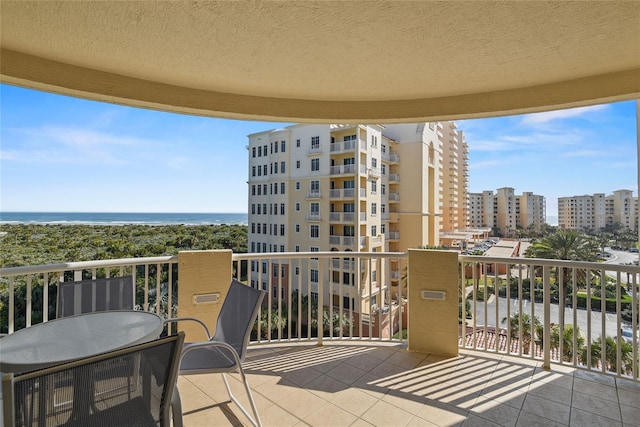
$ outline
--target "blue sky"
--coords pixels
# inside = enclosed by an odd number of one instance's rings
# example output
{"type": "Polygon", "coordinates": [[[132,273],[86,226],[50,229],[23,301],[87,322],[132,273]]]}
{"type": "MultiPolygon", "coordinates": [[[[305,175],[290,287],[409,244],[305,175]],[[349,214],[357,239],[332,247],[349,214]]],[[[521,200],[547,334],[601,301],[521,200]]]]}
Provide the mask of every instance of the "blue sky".
{"type": "MultiPolygon", "coordinates": [[[[288,125],[283,123],[228,120],[173,114],[77,99],[0,84],[0,211],[151,212],[247,212],[247,134],[288,125]]],[[[516,195],[529,190],[547,197],[547,215],[556,215],[558,197],[628,189],[637,194],[637,160],[636,105],[633,101],[545,113],[487,119],[458,121],[458,127],[465,131],[469,146],[470,178],[469,192],[478,192],[507,186],[515,188],[516,195]]]]}

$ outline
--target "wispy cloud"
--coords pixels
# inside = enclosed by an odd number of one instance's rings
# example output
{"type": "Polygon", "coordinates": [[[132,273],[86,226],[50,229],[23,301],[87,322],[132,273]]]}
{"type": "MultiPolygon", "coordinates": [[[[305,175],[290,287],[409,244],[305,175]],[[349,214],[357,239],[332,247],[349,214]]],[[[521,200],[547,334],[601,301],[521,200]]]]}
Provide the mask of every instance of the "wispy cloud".
{"type": "Polygon", "coordinates": [[[3,144],[5,147],[0,155],[2,160],[35,163],[54,163],[72,164],[103,163],[113,165],[128,163],[133,151],[150,145],[152,141],[125,135],[120,135],[83,128],[71,127],[56,127],[47,126],[39,128],[25,128],[11,129],[11,139],[3,144]]]}
{"type": "Polygon", "coordinates": [[[594,105],[594,106],[574,108],[573,109],[559,110],[540,113],[536,113],[525,115],[522,118],[520,124],[525,125],[533,125],[546,123],[555,120],[579,117],[589,114],[601,112],[609,108],[608,105],[594,105]]]}
{"type": "Polygon", "coordinates": [[[606,157],[610,155],[610,153],[606,151],[600,150],[577,150],[575,151],[567,151],[561,154],[562,157],[570,158],[581,157],[606,157]]]}

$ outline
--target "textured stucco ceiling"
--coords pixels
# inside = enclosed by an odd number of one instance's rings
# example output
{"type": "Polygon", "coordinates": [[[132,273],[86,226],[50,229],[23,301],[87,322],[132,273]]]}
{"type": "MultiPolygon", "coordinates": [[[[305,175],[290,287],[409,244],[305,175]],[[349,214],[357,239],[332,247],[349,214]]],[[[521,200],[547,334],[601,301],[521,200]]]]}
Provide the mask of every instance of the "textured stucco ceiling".
{"type": "Polygon", "coordinates": [[[235,118],[316,122],[395,122],[482,116],[559,108],[640,97],[640,1],[519,2],[385,2],[381,1],[329,2],[300,1],[280,2],[176,1],[0,1],[1,47],[0,67],[2,82],[94,99],[177,112],[235,118]]]}

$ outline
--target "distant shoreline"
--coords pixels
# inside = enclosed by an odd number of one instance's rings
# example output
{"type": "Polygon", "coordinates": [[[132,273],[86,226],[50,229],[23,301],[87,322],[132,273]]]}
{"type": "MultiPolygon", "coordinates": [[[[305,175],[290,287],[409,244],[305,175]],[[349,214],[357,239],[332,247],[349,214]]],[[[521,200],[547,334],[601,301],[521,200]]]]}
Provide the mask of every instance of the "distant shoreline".
{"type": "Polygon", "coordinates": [[[244,213],[137,213],[93,212],[0,212],[0,225],[23,224],[64,225],[170,225],[200,226],[198,225],[248,225],[248,215],[244,213]]]}

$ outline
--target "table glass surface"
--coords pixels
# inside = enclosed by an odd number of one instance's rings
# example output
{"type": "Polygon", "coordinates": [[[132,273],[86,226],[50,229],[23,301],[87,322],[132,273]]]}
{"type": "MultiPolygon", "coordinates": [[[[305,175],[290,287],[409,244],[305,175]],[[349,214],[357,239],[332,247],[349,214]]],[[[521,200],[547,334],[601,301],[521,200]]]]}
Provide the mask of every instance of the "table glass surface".
{"type": "Polygon", "coordinates": [[[163,328],[163,322],[160,317],[152,313],[141,311],[107,311],[62,318],[39,324],[21,330],[0,339],[0,372],[9,372],[18,373],[42,368],[146,342],[158,338],[163,328]]]}

